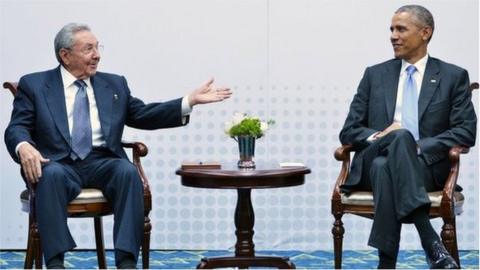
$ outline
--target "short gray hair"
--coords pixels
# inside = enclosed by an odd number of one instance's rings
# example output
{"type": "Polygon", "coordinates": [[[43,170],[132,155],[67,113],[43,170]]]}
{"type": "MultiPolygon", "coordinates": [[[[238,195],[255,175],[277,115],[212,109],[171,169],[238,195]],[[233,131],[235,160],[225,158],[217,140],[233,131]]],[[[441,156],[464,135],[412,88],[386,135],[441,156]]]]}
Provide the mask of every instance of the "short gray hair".
{"type": "Polygon", "coordinates": [[[430,11],[424,7],[419,5],[406,5],[401,7],[394,13],[399,13],[404,12],[408,13],[412,15],[419,25],[423,26],[427,26],[431,28],[432,30],[432,35],[429,39],[428,41],[430,41],[431,37],[433,36],[434,26],[434,20],[432,15],[430,11]]]}
{"type": "Polygon", "coordinates": [[[69,49],[70,49],[74,42],[74,36],[77,32],[84,31],[91,31],[89,26],[85,24],[75,23],[70,23],[66,25],[56,34],[54,41],[54,43],[55,55],[59,63],[63,64],[62,60],[59,53],[62,48],[69,49]]]}

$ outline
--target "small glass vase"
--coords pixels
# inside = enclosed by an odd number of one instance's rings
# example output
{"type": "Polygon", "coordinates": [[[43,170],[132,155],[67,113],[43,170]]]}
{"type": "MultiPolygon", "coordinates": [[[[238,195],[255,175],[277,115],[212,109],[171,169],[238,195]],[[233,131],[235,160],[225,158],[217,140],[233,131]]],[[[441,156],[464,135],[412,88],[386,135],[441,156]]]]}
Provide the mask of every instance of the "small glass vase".
{"type": "Polygon", "coordinates": [[[239,160],[237,164],[239,168],[247,169],[251,169],[255,168],[255,163],[253,159],[254,158],[255,146],[255,140],[256,138],[252,136],[238,136],[233,138],[238,142],[240,159],[239,160]]]}

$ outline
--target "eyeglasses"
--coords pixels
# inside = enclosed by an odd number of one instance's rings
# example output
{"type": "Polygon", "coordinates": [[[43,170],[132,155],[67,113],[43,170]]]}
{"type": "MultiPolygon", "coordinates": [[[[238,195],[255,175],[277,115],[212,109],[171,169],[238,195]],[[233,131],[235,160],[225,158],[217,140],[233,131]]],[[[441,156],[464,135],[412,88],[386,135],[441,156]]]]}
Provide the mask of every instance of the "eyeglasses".
{"type": "MultiPolygon", "coordinates": [[[[79,51],[83,54],[85,55],[89,55],[89,54],[93,53],[94,50],[101,53],[104,49],[104,46],[100,44],[96,44],[98,45],[87,45],[82,48],[77,51],[79,51]]],[[[67,48],[68,50],[72,50],[72,48],[67,48]]]]}

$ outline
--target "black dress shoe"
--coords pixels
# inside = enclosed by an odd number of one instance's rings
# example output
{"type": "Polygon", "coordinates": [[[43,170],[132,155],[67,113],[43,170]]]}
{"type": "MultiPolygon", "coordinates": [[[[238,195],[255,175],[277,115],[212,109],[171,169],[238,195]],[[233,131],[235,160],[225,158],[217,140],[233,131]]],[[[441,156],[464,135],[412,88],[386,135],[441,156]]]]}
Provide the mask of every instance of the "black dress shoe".
{"type": "Polygon", "coordinates": [[[116,249],[115,252],[115,259],[117,267],[117,269],[136,269],[136,264],[137,264],[133,254],[125,251],[116,249]]]}
{"type": "Polygon", "coordinates": [[[117,269],[136,269],[136,263],[135,261],[130,259],[127,259],[119,263],[119,266],[118,264],[117,269]]]}
{"type": "Polygon", "coordinates": [[[459,267],[455,260],[453,258],[448,252],[444,246],[442,242],[437,240],[435,241],[429,246],[425,249],[426,256],[427,262],[429,265],[430,269],[458,269],[459,267]]]}
{"type": "Polygon", "coordinates": [[[65,269],[64,264],[64,253],[60,253],[55,256],[49,259],[46,263],[47,270],[48,269],[65,269]]]}
{"type": "Polygon", "coordinates": [[[397,255],[399,254],[391,255],[389,254],[380,250],[378,250],[379,262],[377,269],[395,269],[396,267],[397,255]]]}

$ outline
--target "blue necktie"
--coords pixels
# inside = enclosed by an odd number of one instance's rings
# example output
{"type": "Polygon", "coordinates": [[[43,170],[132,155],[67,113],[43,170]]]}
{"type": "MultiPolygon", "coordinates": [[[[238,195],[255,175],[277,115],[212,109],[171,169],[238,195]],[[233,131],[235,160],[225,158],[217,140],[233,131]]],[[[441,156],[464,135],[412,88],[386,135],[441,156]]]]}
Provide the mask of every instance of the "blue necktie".
{"type": "Polygon", "coordinates": [[[413,74],[417,71],[415,66],[411,65],[406,68],[407,73],[407,77],[405,81],[403,92],[402,113],[401,120],[402,118],[402,127],[403,127],[410,131],[416,141],[419,139],[418,106],[418,97],[416,84],[414,79],[413,74]]]}
{"type": "Polygon", "coordinates": [[[74,160],[78,158],[83,160],[89,153],[92,149],[92,132],[90,118],[89,107],[89,103],[86,89],[87,87],[86,83],[82,80],[78,80],[73,83],[78,87],[78,89],[75,98],[73,112],[72,142],[72,149],[71,158],[74,160]]]}

